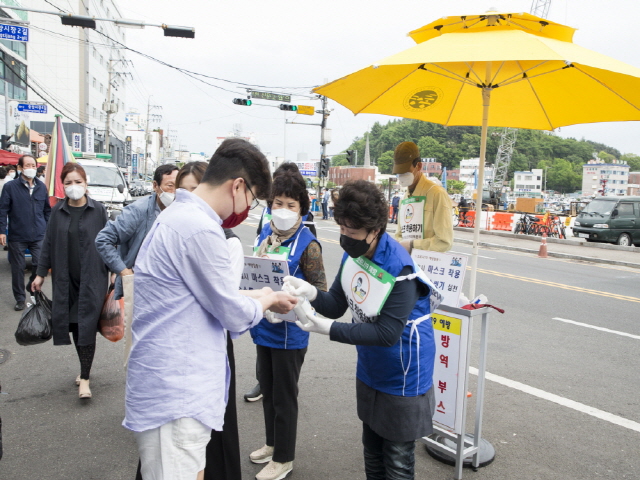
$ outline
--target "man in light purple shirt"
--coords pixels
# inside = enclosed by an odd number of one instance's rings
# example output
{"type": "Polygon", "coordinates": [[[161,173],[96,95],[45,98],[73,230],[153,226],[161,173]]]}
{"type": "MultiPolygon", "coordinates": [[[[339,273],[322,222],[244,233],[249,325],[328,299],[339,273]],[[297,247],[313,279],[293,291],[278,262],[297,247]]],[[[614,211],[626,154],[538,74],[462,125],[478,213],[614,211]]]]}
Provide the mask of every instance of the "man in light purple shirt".
{"type": "Polygon", "coordinates": [[[173,204],[159,215],[142,245],[135,264],[134,318],[132,324],[133,343],[127,371],[125,427],[134,431],[141,459],[143,479],[174,480],[201,478],[205,463],[205,450],[212,429],[222,430],[230,376],[226,353],[226,330],[240,334],[259,323],[266,309],[283,313],[292,310],[296,299],[283,292],[274,292],[269,289],[239,293],[236,282],[227,281],[233,272],[223,227],[231,228],[243,221],[258,198],[267,198],[271,182],[266,159],[254,146],[241,139],[230,139],[223,142],[211,159],[201,183],[192,193],[179,189],[173,204]]]}

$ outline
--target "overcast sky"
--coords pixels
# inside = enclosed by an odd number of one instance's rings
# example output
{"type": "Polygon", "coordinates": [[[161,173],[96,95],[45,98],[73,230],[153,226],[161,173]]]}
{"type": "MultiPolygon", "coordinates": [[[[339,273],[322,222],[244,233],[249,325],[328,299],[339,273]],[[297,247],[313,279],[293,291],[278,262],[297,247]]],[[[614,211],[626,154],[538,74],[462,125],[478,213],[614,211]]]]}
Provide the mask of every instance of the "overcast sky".
{"type": "MultiPolygon", "coordinates": [[[[127,45],[176,66],[231,81],[270,86],[292,87],[284,90],[293,93],[307,93],[311,87],[341,77],[414,45],[406,33],[443,16],[481,13],[495,6],[499,11],[530,12],[532,0],[479,1],[475,0],[325,0],[318,2],[303,0],[197,0],[170,1],[166,0],[117,0],[125,17],[153,22],[196,27],[196,39],[165,38],[158,29],[128,30],[127,45]]],[[[254,133],[263,151],[279,156],[295,161],[298,152],[306,152],[312,160],[319,158],[320,127],[285,125],[285,113],[277,109],[278,102],[258,101],[272,106],[235,106],[232,98],[246,95],[246,91],[233,83],[211,82],[230,91],[226,91],[197,82],[176,71],[130,53],[136,84],[127,89],[127,106],[146,110],[145,97],[153,94],[152,103],[163,106],[161,128],[177,130],[180,143],[192,151],[212,154],[216,136],[224,136],[238,123],[246,134],[254,133]]],[[[640,53],[637,20],[640,16],[640,2],[632,0],[552,0],[548,19],[577,28],[574,43],[640,67],[640,53]]],[[[627,153],[640,154],[640,122],[624,122],[563,127],[557,134],[602,142],[627,153]]],[[[364,114],[356,116],[331,100],[328,105],[334,109],[328,121],[334,136],[327,153],[339,153],[376,121],[387,122],[391,117],[364,114]]],[[[287,119],[304,122],[319,122],[319,115],[312,117],[287,113],[287,119]]],[[[320,107],[320,102],[295,96],[292,102],[320,107]]]]}

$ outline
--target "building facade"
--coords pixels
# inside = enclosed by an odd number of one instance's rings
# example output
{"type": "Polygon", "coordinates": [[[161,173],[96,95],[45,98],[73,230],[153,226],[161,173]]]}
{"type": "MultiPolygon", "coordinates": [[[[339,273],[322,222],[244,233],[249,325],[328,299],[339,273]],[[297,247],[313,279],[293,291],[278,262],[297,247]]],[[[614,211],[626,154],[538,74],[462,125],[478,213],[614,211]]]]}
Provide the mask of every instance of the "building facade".
{"type": "Polygon", "coordinates": [[[640,196],[640,172],[630,172],[628,181],[627,190],[627,196],[640,196]]]}
{"type": "Polygon", "coordinates": [[[514,195],[518,197],[541,198],[543,189],[543,169],[533,169],[530,171],[518,171],[514,172],[514,195]]]}
{"type": "Polygon", "coordinates": [[[629,165],[622,161],[614,160],[613,163],[605,163],[601,160],[590,160],[587,164],[583,165],[582,194],[587,195],[622,196],[627,194],[627,186],[629,182],[629,165]]]}
{"type": "Polygon", "coordinates": [[[354,180],[364,180],[372,182],[376,181],[377,167],[363,167],[341,166],[337,166],[335,167],[329,167],[329,173],[328,180],[339,186],[344,185],[347,181],[354,180]]]}
{"type": "MultiPolygon", "coordinates": [[[[31,31],[29,43],[29,81],[33,88],[29,93],[29,100],[42,101],[48,105],[48,114],[32,114],[31,127],[41,133],[51,133],[55,114],[62,115],[64,129],[70,143],[73,133],[82,133],[82,151],[88,150],[93,142],[95,152],[111,154],[114,162],[121,166],[126,166],[125,150],[126,124],[125,118],[127,58],[119,43],[126,43],[126,30],[110,22],[97,22],[97,30],[64,26],[57,15],[29,13],[31,31]],[[109,147],[104,146],[107,129],[109,130],[109,147]],[[112,112],[107,126],[107,111],[112,112]]],[[[64,5],[79,15],[104,18],[123,18],[115,0],[68,0],[64,5]]],[[[43,9],[43,3],[38,0],[22,0],[22,5],[28,8],[43,9]]]]}
{"type": "MultiPolygon", "coordinates": [[[[477,174],[480,162],[479,158],[474,158],[472,159],[464,159],[460,161],[459,176],[459,180],[466,183],[465,194],[470,195],[477,189],[477,174]]],[[[484,177],[484,184],[487,185],[493,180],[493,167],[488,165],[485,162],[484,177]]]]}

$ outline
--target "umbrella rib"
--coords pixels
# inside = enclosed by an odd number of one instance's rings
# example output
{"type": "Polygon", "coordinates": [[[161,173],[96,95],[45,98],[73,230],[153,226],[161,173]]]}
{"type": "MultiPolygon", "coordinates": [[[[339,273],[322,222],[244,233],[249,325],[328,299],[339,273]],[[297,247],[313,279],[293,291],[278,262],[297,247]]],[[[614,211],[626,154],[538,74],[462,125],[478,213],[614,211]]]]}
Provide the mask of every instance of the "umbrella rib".
{"type": "Polygon", "coordinates": [[[482,80],[478,75],[470,64],[466,62],[464,62],[470,72],[472,72],[474,76],[475,76],[477,80],[477,84],[482,84],[483,82],[482,80]]]}
{"type": "Polygon", "coordinates": [[[551,130],[555,128],[552,123],[543,104],[540,99],[536,90],[532,84],[530,79],[529,77],[525,75],[524,71],[521,66],[520,62],[518,61],[517,63],[519,67],[523,70],[523,77],[526,78],[529,85],[540,107],[546,118],[551,130]]]}
{"type": "Polygon", "coordinates": [[[490,85],[494,85],[494,82],[502,68],[503,68],[505,64],[504,60],[503,62],[501,62],[500,66],[497,70],[495,74],[491,80],[490,85]]]}
{"type": "Polygon", "coordinates": [[[580,72],[594,81],[598,83],[624,101],[637,110],[640,110],[640,108],[632,103],[624,97],[604,83],[573,64],[569,66],[576,68],[580,72]]]}
{"type": "Polygon", "coordinates": [[[443,70],[453,76],[449,76],[434,70],[427,70],[424,65],[419,68],[431,73],[442,76],[449,79],[461,82],[461,83],[476,86],[477,84],[466,78],[449,71],[441,66],[436,64],[430,64],[443,70]]]}
{"type": "Polygon", "coordinates": [[[460,88],[452,106],[452,107],[449,112],[445,125],[449,125],[453,112],[454,111],[461,94],[463,87],[464,89],[465,82],[461,83],[460,88]]]}
{"type": "MultiPolygon", "coordinates": [[[[521,70],[522,74],[521,72],[506,79],[498,85],[503,86],[522,80],[524,75],[528,72],[541,66],[549,61],[544,61],[540,63],[531,67],[526,70],[521,70]]],[[[551,72],[546,72],[541,74],[533,75],[532,78],[536,76],[542,75],[546,73],[553,73],[551,72]]],[[[553,70],[556,71],[558,70],[553,70]]]]}

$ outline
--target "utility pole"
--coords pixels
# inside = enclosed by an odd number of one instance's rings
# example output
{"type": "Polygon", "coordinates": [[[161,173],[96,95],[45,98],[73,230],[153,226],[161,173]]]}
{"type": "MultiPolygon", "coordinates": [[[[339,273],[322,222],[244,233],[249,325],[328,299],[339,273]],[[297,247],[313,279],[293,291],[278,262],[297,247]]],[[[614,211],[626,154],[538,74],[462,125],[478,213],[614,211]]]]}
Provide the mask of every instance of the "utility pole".
{"type": "Polygon", "coordinates": [[[162,118],[162,116],[157,114],[151,114],[151,110],[156,109],[162,109],[162,106],[156,105],[151,105],[151,100],[152,96],[150,96],[148,100],[147,116],[146,120],[145,131],[145,143],[144,166],[144,174],[147,175],[148,162],[149,152],[148,154],[149,136],[149,129],[150,121],[160,121],[162,118]]]}
{"type": "MultiPolygon", "coordinates": [[[[114,60],[110,58],[108,68],[108,77],[107,96],[106,100],[103,104],[103,109],[106,113],[105,134],[105,141],[103,149],[103,153],[110,154],[110,131],[111,115],[118,113],[118,105],[113,102],[111,94],[114,80],[113,76],[127,75],[127,72],[115,72],[113,69],[114,60]]],[[[115,63],[122,62],[126,64],[127,60],[120,59],[115,61],[115,63]]],[[[113,157],[111,161],[115,161],[113,157]]]]}
{"type": "MultiPolygon", "coordinates": [[[[322,109],[320,113],[322,114],[321,129],[321,152],[320,169],[322,169],[323,163],[327,165],[326,171],[328,177],[329,167],[329,157],[327,157],[327,144],[331,142],[330,130],[326,129],[327,120],[331,112],[327,108],[327,96],[321,96],[322,105],[322,109]]],[[[324,187],[326,181],[326,177],[321,176],[318,185],[318,196],[317,194],[318,201],[321,201],[320,196],[320,190],[321,182],[324,187]]]]}

